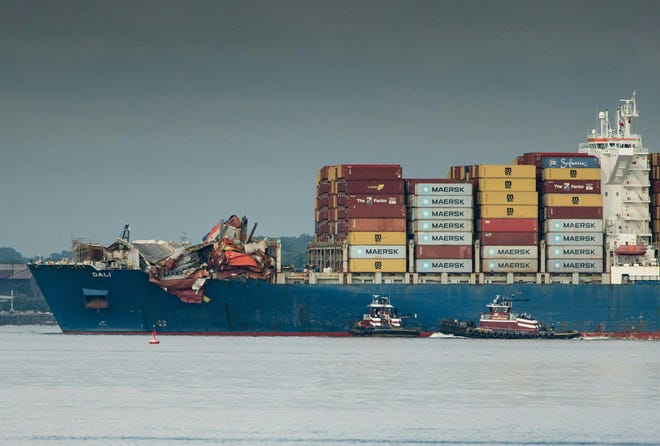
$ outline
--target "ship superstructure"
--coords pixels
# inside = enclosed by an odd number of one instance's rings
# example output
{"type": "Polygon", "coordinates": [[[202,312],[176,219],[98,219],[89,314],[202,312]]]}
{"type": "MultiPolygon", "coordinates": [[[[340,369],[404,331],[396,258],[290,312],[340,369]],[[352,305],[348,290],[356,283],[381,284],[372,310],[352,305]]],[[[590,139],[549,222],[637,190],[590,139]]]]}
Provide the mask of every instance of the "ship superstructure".
{"type": "Polygon", "coordinates": [[[598,112],[598,128],[593,130],[588,134],[586,143],[580,145],[579,151],[599,158],[601,169],[601,183],[603,199],[603,217],[605,237],[605,248],[610,252],[610,263],[613,267],[628,265],[648,266],[656,261],[652,244],[650,207],[649,152],[643,145],[641,135],[633,133],[633,119],[639,117],[635,91],[629,99],[622,99],[616,113],[615,124],[610,123],[608,110],[598,112]]]}

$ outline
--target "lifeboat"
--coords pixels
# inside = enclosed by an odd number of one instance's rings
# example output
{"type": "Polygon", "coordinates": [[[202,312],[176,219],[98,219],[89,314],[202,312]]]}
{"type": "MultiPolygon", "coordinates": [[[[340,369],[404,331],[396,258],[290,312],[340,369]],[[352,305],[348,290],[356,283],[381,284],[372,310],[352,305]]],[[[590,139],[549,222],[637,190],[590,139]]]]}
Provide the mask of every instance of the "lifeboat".
{"type": "Polygon", "coordinates": [[[616,255],[621,256],[641,256],[646,254],[646,246],[642,244],[638,244],[634,245],[624,245],[618,246],[615,250],[616,255]]]}

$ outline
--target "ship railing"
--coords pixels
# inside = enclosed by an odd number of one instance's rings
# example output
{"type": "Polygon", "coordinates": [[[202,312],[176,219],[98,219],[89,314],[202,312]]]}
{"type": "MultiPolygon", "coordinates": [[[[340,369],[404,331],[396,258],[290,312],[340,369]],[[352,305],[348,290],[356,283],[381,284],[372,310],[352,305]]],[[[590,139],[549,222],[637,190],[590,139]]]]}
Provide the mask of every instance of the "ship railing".
{"type": "Polygon", "coordinates": [[[610,274],[606,273],[471,273],[451,275],[446,273],[438,274],[410,273],[387,274],[379,273],[344,273],[340,272],[324,273],[279,273],[275,275],[273,283],[282,284],[437,284],[441,285],[462,284],[536,284],[540,285],[555,284],[581,284],[585,283],[594,284],[610,283],[610,274]]]}

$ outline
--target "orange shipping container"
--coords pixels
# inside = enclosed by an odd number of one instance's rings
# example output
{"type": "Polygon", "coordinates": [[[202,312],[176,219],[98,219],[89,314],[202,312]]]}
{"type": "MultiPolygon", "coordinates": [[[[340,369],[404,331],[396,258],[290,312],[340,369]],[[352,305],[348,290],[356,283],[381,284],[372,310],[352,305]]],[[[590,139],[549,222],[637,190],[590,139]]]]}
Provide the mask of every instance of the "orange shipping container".
{"type": "Polygon", "coordinates": [[[407,242],[407,235],[405,231],[403,232],[350,232],[347,237],[349,245],[405,245],[407,242]]]}
{"type": "Polygon", "coordinates": [[[402,273],[407,271],[407,263],[406,259],[349,259],[348,263],[349,267],[349,271],[355,273],[364,272],[375,273],[373,272],[396,273],[402,273]]]}
{"type": "Polygon", "coordinates": [[[503,205],[486,205],[479,208],[480,218],[486,219],[501,218],[516,218],[529,219],[538,217],[538,206],[513,205],[509,206],[503,205]]]}
{"type": "Polygon", "coordinates": [[[406,231],[406,218],[354,218],[349,219],[348,230],[352,232],[384,231],[391,232],[401,232],[406,231]]]}
{"type": "Polygon", "coordinates": [[[532,179],[536,179],[536,167],[531,165],[480,165],[475,169],[476,173],[475,178],[481,179],[492,178],[516,178],[521,179],[525,178],[532,179]]]}
{"type": "Polygon", "coordinates": [[[536,179],[518,178],[509,179],[503,178],[496,179],[478,179],[478,191],[536,191],[536,179]]]}
{"type": "Polygon", "coordinates": [[[601,180],[601,168],[577,168],[573,169],[569,168],[547,168],[543,170],[543,180],[601,180]]]}
{"type": "Polygon", "coordinates": [[[493,191],[489,192],[478,192],[477,197],[477,204],[482,205],[502,205],[506,204],[527,205],[538,205],[538,193],[534,191],[515,191],[510,192],[502,191],[493,191]]]}
{"type": "Polygon", "coordinates": [[[572,206],[589,207],[603,207],[603,197],[599,194],[545,194],[543,200],[545,206],[552,207],[568,207],[572,206]]]}

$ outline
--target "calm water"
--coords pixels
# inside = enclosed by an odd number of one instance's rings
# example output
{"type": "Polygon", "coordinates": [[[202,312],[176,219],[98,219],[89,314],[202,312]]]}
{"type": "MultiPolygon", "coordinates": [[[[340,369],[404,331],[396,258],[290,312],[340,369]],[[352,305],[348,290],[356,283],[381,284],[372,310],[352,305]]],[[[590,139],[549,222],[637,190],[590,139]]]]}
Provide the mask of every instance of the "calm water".
{"type": "Polygon", "coordinates": [[[148,345],[149,336],[97,336],[63,335],[51,327],[0,327],[1,416],[0,445],[189,445],[212,444],[305,445],[562,444],[643,445],[660,443],[660,342],[607,340],[539,341],[476,340],[439,338],[413,339],[160,337],[161,345],[148,345]]]}

